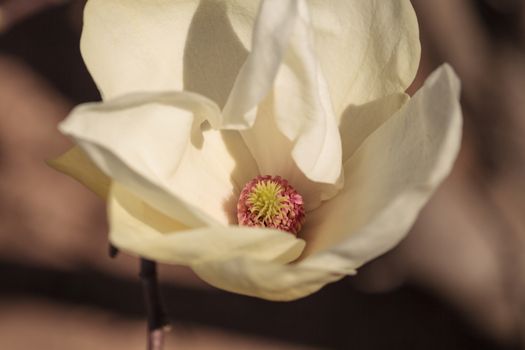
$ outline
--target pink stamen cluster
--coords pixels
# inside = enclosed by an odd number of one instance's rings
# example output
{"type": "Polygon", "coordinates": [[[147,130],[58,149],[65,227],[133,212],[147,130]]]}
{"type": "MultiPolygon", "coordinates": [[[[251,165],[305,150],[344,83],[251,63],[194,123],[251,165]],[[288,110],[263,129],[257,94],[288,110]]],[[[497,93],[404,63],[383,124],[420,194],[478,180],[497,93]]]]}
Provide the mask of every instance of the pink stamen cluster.
{"type": "Polygon", "coordinates": [[[247,183],[241,192],[237,206],[237,216],[239,225],[254,227],[267,227],[282,230],[296,235],[301,229],[305,219],[304,205],[302,196],[284,179],[279,176],[274,176],[267,175],[263,176],[258,176],[247,183]]]}

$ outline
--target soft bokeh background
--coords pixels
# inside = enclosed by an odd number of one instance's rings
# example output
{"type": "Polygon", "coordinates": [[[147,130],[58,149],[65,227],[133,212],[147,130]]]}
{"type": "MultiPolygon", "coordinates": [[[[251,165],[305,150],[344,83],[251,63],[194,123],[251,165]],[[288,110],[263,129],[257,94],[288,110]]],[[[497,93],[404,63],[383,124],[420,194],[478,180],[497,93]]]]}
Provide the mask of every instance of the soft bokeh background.
{"type": "MultiPolygon", "coordinates": [[[[393,251],[366,266],[359,275],[329,286],[312,296],[292,303],[272,303],[222,292],[206,286],[184,268],[161,266],[163,290],[173,326],[166,343],[166,349],[469,349],[522,349],[525,344],[525,6],[521,0],[412,0],[420,21],[423,56],[419,75],[410,91],[414,91],[439,63],[449,61],[463,80],[464,138],[461,153],[452,174],[425,209],[407,239],[393,251]]],[[[56,126],[77,103],[100,99],[84,67],[78,49],[83,1],[31,0],[0,0],[0,349],[144,349],[144,312],[135,259],[121,255],[113,261],[108,257],[103,203],[80,185],[46,167],[44,161],[66,150],[70,142],[56,131],[56,126]]]]}

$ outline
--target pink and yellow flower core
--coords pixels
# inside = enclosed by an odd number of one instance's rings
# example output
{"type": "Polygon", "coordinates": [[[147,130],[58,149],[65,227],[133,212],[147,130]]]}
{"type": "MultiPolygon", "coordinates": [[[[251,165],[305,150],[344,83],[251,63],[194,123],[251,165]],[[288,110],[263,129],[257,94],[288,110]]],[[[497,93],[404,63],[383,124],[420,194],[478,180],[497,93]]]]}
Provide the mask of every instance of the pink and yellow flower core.
{"type": "Polygon", "coordinates": [[[237,206],[237,216],[239,225],[254,227],[267,227],[282,230],[297,235],[303,225],[305,218],[305,214],[303,200],[302,196],[284,179],[278,176],[264,175],[266,176],[258,176],[247,183],[242,190],[239,199],[237,206]]]}

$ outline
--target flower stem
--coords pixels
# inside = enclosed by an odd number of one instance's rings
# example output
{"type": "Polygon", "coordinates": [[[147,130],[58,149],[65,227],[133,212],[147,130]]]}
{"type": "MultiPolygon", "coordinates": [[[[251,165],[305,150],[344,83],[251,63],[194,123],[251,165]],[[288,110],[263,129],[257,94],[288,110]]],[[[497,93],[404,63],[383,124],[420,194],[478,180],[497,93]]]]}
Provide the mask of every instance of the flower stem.
{"type": "Polygon", "coordinates": [[[161,299],[157,275],[156,263],[148,259],[141,258],[140,263],[140,276],[143,288],[148,319],[147,335],[147,350],[162,350],[163,346],[165,329],[168,324],[168,320],[161,299]]]}
{"type": "Polygon", "coordinates": [[[116,258],[119,252],[118,247],[117,249],[114,245],[110,244],[108,249],[108,253],[110,258],[116,258]]]}

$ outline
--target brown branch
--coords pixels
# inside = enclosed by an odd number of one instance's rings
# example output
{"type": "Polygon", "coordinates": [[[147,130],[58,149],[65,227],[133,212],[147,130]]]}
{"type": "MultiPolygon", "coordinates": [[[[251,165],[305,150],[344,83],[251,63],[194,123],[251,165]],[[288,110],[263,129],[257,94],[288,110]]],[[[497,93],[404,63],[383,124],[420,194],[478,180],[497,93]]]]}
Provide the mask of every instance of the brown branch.
{"type": "Polygon", "coordinates": [[[119,252],[118,248],[113,245],[114,244],[109,244],[108,253],[109,257],[112,258],[116,258],[119,252]]]}
{"type": "Polygon", "coordinates": [[[157,271],[155,262],[142,258],[140,261],[140,277],[142,282],[148,319],[148,331],[147,350],[162,350],[164,339],[164,331],[166,330],[168,323],[168,319],[161,300],[160,291],[158,283],[157,271]]]}

